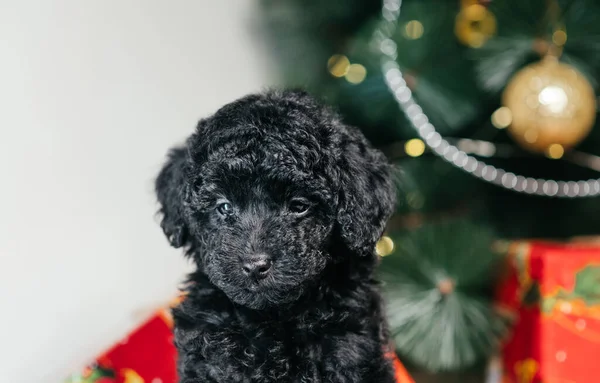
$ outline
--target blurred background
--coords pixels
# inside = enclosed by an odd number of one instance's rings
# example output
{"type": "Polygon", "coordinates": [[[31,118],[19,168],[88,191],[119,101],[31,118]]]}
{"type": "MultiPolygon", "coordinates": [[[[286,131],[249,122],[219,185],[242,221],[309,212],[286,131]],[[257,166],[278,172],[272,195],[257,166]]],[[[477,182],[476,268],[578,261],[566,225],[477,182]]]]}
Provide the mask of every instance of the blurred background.
{"type": "MultiPolygon", "coordinates": [[[[166,242],[154,218],[156,204],[151,185],[168,148],[188,136],[198,120],[233,99],[268,86],[302,87],[340,112],[346,122],[357,126],[398,168],[398,208],[377,248],[395,349],[417,382],[596,382],[600,369],[590,358],[600,353],[600,128],[596,122],[600,73],[600,4],[594,0],[291,0],[77,2],[68,0],[10,3],[0,0],[0,182],[0,378],[8,382],[61,381],[137,326],[155,309],[168,304],[189,266],[166,242]]],[[[96,383],[84,374],[69,381],[96,383]]]]}

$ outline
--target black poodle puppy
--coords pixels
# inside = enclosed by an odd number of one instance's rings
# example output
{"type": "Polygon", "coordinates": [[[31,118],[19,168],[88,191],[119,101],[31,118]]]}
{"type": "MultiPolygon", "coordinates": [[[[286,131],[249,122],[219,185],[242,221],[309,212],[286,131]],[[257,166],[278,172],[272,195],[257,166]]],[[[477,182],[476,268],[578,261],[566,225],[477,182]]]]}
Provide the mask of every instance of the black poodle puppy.
{"type": "Polygon", "coordinates": [[[179,354],[178,367],[181,383],[227,382],[304,382],[390,383],[394,381],[392,363],[386,355],[388,339],[380,294],[372,273],[378,261],[373,250],[393,210],[395,195],[390,166],[382,153],[372,148],[358,130],[344,125],[338,116],[321,106],[305,93],[297,91],[273,91],[246,97],[225,106],[209,118],[200,121],[195,132],[182,147],[173,149],[155,184],[162,215],[162,228],[174,247],[184,247],[197,266],[189,278],[186,300],[174,311],[176,344],[179,354]]]}

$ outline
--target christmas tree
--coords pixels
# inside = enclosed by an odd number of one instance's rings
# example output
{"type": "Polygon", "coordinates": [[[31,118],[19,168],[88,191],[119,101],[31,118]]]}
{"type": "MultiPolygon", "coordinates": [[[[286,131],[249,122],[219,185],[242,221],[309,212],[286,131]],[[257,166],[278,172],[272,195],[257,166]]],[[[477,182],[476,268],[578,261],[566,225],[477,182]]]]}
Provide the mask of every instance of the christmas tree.
{"type": "Polygon", "coordinates": [[[561,239],[598,233],[600,226],[600,128],[596,120],[597,103],[596,90],[600,76],[600,3],[594,0],[337,0],[261,0],[261,28],[270,43],[283,85],[304,88],[341,112],[346,122],[356,126],[398,166],[398,206],[385,237],[378,243],[377,252],[382,256],[381,275],[389,304],[390,327],[399,356],[417,368],[434,373],[469,370],[485,363],[497,350],[498,340],[510,319],[494,310],[492,294],[505,241],[520,238],[544,238],[561,239]]]}

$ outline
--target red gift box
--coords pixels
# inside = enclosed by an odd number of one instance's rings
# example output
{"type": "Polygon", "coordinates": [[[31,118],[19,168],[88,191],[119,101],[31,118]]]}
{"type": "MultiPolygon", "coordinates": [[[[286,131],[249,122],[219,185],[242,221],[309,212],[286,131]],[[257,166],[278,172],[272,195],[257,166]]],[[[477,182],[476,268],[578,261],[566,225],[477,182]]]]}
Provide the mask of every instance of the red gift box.
{"type": "MultiPolygon", "coordinates": [[[[128,336],[101,355],[81,373],[73,375],[67,379],[66,383],[177,383],[176,362],[176,351],[173,342],[171,310],[165,309],[157,312],[128,336]]],[[[393,359],[397,383],[414,383],[404,367],[396,357],[394,353],[388,353],[389,357],[393,359]]]]}
{"type": "Polygon", "coordinates": [[[94,362],[81,373],[72,375],[66,383],[177,383],[176,366],[176,351],[173,343],[172,322],[169,310],[165,309],[157,312],[128,336],[123,339],[107,351],[96,358],[94,362]]]}
{"type": "Polygon", "coordinates": [[[508,259],[508,271],[498,289],[498,302],[502,309],[515,314],[514,327],[502,346],[502,356],[504,368],[504,382],[517,383],[597,383],[600,378],[600,363],[596,362],[600,354],[600,246],[589,244],[561,244],[541,242],[522,242],[512,245],[508,259]]]}

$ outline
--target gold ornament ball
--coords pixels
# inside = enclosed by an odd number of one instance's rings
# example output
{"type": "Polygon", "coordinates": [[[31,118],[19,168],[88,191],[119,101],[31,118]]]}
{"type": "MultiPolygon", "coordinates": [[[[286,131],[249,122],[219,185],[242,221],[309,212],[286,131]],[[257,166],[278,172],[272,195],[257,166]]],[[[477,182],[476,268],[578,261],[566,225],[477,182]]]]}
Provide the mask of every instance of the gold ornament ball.
{"type": "Polygon", "coordinates": [[[463,8],[456,17],[455,26],[455,34],[460,42],[472,48],[479,48],[483,46],[487,40],[496,34],[497,25],[495,15],[481,4],[476,3],[463,8]]]}
{"type": "Polygon", "coordinates": [[[571,66],[560,62],[552,58],[547,58],[539,62],[529,65],[517,73],[510,81],[503,94],[503,105],[511,111],[511,121],[508,132],[519,145],[532,152],[548,152],[551,147],[568,149],[576,145],[588,135],[595,122],[597,105],[594,90],[585,77],[571,66]]]}

